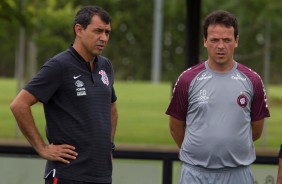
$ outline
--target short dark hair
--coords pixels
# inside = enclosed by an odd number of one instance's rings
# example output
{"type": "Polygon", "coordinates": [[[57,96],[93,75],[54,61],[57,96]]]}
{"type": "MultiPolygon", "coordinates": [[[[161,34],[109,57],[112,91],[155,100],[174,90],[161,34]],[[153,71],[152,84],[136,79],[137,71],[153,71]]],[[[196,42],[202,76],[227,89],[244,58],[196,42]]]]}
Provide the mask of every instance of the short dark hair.
{"type": "Polygon", "coordinates": [[[211,25],[215,25],[218,24],[223,25],[227,27],[233,27],[234,29],[234,35],[235,39],[236,39],[239,33],[238,29],[238,25],[236,16],[232,14],[229,12],[221,10],[216,10],[208,15],[205,19],[204,24],[204,37],[206,40],[208,32],[207,34],[208,27],[211,25]]]}
{"type": "Polygon", "coordinates": [[[76,24],[80,24],[85,30],[90,23],[93,16],[96,15],[100,17],[102,21],[106,23],[106,24],[110,24],[111,22],[111,17],[107,11],[102,8],[98,6],[86,6],[82,8],[77,12],[77,13],[74,20],[73,27],[74,35],[76,35],[75,30],[75,28],[74,30],[76,24]]]}

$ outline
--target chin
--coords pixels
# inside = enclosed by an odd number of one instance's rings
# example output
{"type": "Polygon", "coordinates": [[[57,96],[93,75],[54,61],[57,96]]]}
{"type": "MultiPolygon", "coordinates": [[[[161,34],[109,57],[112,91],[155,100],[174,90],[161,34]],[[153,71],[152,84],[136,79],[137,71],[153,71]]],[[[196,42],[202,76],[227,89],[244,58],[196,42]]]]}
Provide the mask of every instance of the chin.
{"type": "Polygon", "coordinates": [[[97,56],[102,54],[102,51],[97,51],[92,54],[96,56],[97,56]]]}
{"type": "Polygon", "coordinates": [[[228,63],[228,59],[224,58],[218,58],[214,61],[218,64],[224,64],[228,63]]]}

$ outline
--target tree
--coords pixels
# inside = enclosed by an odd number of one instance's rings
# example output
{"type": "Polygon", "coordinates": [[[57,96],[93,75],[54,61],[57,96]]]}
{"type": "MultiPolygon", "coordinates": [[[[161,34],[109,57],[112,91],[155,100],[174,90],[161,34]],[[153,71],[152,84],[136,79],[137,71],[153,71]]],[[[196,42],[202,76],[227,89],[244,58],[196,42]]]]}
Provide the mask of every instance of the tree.
{"type": "MultiPolygon", "coordinates": [[[[25,26],[26,30],[26,43],[33,43],[33,46],[27,48],[26,53],[34,53],[32,54],[27,54],[27,58],[35,58],[37,66],[36,71],[47,60],[55,54],[66,49],[73,41],[73,36],[72,25],[75,14],[80,7],[86,5],[93,4],[93,0],[50,0],[46,1],[36,0],[25,0],[25,11],[22,16],[19,5],[20,0],[2,0],[0,3],[0,35],[1,41],[6,44],[0,45],[1,62],[0,63],[0,76],[13,77],[14,69],[15,52],[18,41],[18,30],[20,25],[25,26]],[[35,57],[30,56],[36,53],[35,57]],[[29,52],[33,50],[37,51],[35,52],[29,52]]],[[[135,0],[95,0],[95,4],[104,8],[111,14],[112,18],[111,26],[112,30],[109,43],[103,54],[112,61],[115,69],[115,77],[119,80],[150,80],[151,63],[152,55],[153,1],[135,0]]],[[[204,17],[213,10],[218,9],[223,9],[232,12],[238,17],[240,38],[239,45],[235,53],[235,59],[255,70],[262,75],[264,64],[263,66],[266,21],[270,23],[271,28],[269,33],[271,40],[270,52],[271,54],[271,63],[270,68],[271,70],[270,83],[282,83],[281,54],[280,50],[282,39],[281,33],[282,23],[280,20],[279,11],[282,7],[282,2],[274,0],[239,0],[235,1],[215,0],[202,0],[202,8],[201,16],[203,21],[204,17]]],[[[175,81],[179,74],[185,69],[186,28],[186,2],[182,0],[163,0],[164,5],[163,14],[164,17],[162,39],[162,81],[175,81]]],[[[200,60],[206,60],[206,52],[203,46],[203,41],[200,37],[200,60]]],[[[31,76],[33,72],[26,70],[26,76],[28,80],[31,76]]],[[[28,63],[27,69],[34,64],[28,63]]]]}
{"type": "Polygon", "coordinates": [[[13,76],[14,70],[15,53],[16,49],[16,45],[18,38],[18,29],[20,25],[25,23],[24,17],[22,15],[21,17],[20,9],[17,3],[13,0],[2,0],[4,1],[0,1],[0,22],[1,20],[0,29],[0,39],[2,43],[0,46],[0,53],[1,57],[0,62],[0,73],[2,77],[6,77],[13,76]]]}

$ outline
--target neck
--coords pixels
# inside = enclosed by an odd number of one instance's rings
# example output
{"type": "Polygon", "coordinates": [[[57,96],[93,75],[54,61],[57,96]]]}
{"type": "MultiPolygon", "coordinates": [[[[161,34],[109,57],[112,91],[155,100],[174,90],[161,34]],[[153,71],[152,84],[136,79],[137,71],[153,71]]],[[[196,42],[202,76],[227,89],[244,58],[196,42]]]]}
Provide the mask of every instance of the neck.
{"type": "Polygon", "coordinates": [[[211,62],[209,59],[208,62],[207,62],[210,69],[214,71],[215,72],[221,73],[225,73],[231,70],[235,64],[235,62],[233,59],[232,62],[224,63],[219,63],[211,62]]]}
{"type": "Polygon", "coordinates": [[[78,53],[85,61],[90,63],[90,64],[94,62],[95,58],[96,57],[90,56],[88,53],[87,55],[87,51],[84,49],[83,48],[80,44],[76,44],[76,41],[73,45],[73,47],[78,53]]]}

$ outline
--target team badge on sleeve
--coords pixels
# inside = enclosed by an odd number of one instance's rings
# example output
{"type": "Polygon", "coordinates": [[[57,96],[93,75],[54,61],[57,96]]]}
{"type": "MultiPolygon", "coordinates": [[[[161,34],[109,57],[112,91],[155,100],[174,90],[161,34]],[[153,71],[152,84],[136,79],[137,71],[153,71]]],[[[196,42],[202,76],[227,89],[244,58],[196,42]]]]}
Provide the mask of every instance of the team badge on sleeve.
{"type": "Polygon", "coordinates": [[[105,71],[104,70],[100,70],[99,73],[101,76],[101,78],[102,82],[108,86],[109,84],[109,80],[107,75],[105,71]]]}

